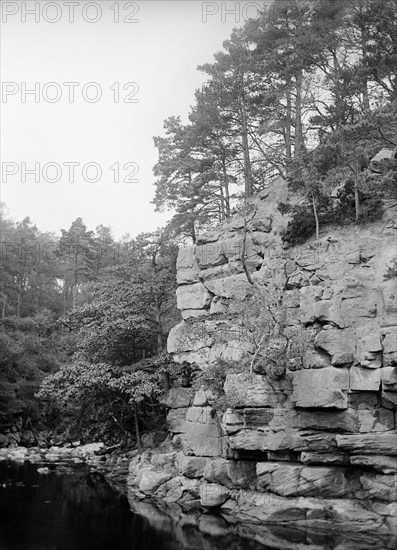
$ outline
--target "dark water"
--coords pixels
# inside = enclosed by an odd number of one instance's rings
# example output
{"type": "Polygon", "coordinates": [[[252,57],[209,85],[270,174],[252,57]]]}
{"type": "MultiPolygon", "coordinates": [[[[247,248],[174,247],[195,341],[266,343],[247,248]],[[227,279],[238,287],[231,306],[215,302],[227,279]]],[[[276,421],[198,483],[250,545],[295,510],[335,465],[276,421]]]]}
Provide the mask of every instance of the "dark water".
{"type": "Polygon", "coordinates": [[[73,469],[68,472],[56,470],[47,475],[37,474],[37,466],[29,463],[19,464],[0,461],[0,549],[37,550],[164,550],[177,547],[171,540],[165,540],[160,531],[153,530],[142,517],[132,513],[125,497],[114,492],[98,474],[91,474],[85,469],[73,469]]]}
{"type": "Polygon", "coordinates": [[[335,528],[322,527],[320,531],[310,531],[279,525],[266,526],[257,525],[253,531],[249,525],[231,525],[219,516],[203,515],[194,518],[193,522],[175,513],[164,513],[151,502],[134,500],[129,503],[126,497],[114,491],[98,473],[90,473],[86,466],[74,467],[48,465],[52,472],[41,476],[37,471],[38,466],[26,462],[22,464],[0,461],[0,550],[189,550],[262,550],[267,548],[287,550],[298,547],[305,550],[368,550],[381,550],[395,548],[392,539],[380,540],[376,534],[338,532],[335,528]]]}

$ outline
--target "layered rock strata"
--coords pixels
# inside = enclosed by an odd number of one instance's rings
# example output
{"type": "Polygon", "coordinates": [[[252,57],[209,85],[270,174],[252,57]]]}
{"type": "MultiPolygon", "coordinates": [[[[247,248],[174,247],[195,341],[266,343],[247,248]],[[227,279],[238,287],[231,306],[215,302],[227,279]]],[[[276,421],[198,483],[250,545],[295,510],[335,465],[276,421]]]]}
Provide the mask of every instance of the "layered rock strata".
{"type": "Polygon", "coordinates": [[[129,488],[142,496],[148,495],[181,504],[192,502],[250,522],[269,522],[322,525],[331,523],[342,531],[369,532],[386,538],[396,531],[397,414],[397,279],[383,276],[396,255],[396,206],[387,203],[383,220],[365,227],[332,228],[321,238],[287,250],[282,245],[281,234],[289,219],[278,211],[278,204],[288,199],[286,185],[279,179],[275,186],[252,200],[250,207],[255,214],[244,230],[245,216],[237,214],[221,227],[203,236],[196,245],[181,250],[178,259],[178,303],[183,319],[169,334],[168,349],[174,358],[205,369],[221,360],[235,364],[249,361],[255,352],[255,345],[232,304],[243,301],[253,290],[247,275],[258,285],[278,280],[283,284],[286,325],[300,335],[302,352],[295,357],[283,377],[275,378],[268,374],[228,373],[224,387],[225,395],[237,399],[238,406],[220,416],[212,411],[213,397],[200,390],[194,395],[191,389],[172,388],[167,398],[169,428],[180,451],[172,450],[162,459],[137,458],[130,466],[129,488]]]}

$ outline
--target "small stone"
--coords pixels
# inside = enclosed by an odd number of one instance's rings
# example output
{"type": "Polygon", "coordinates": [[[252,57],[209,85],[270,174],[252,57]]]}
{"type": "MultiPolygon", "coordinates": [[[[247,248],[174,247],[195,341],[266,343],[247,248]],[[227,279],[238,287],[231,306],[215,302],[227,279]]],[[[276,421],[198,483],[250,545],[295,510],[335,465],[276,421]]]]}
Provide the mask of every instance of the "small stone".
{"type": "Polygon", "coordinates": [[[145,468],[140,471],[137,479],[139,491],[146,494],[150,494],[156,491],[160,485],[164,483],[173,477],[173,473],[169,472],[163,472],[155,471],[149,468],[145,468]]]}
{"type": "Polygon", "coordinates": [[[255,464],[252,462],[228,460],[221,458],[208,461],[204,473],[204,478],[209,482],[221,484],[231,489],[238,488],[247,488],[256,479],[255,464]]]}
{"type": "Polygon", "coordinates": [[[240,413],[232,409],[228,409],[223,415],[222,420],[222,427],[228,435],[235,433],[244,427],[244,416],[240,413]]]}
{"type": "Polygon", "coordinates": [[[222,314],[226,313],[228,309],[228,305],[227,300],[219,296],[215,296],[211,303],[210,309],[209,314],[210,312],[210,315],[222,314]]]}
{"type": "MultiPolygon", "coordinates": [[[[384,366],[397,366],[397,327],[391,327],[389,328],[383,329],[383,338],[382,342],[383,356],[384,366]]],[[[394,290],[395,295],[397,295],[395,288],[394,290]]],[[[394,312],[394,317],[395,319],[396,312],[394,312]]]]}
{"type": "Polygon", "coordinates": [[[373,370],[362,367],[353,366],[350,372],[350,391],[378,391],[380,387],[381,378],[381,374],[380,369],[373,370]]]}
{"type": "Polygon", "coordinates": [[[397,394],[396,392],[392,392],[386,391],[382,388],[382,394],[381,401],[382,407],[383,407],[392,411],[397,411],[397,394]]]}
{"type": "Polygon", "coordinates": [[[229,499],[230,495],[229,490],[221,485],[213,483],[203,482],[200,488],[200,502],[202,506],[209,507],[217,507],[223,504],[229,499]]]}
{"type": "Polygon", "coordinates": [[[207,405],[208,403],[206,394],[204,390],[199,390],[194,394],[193,406],[198,407],[203,407],[207,405]]]}
{"type": "Polygon", "coordinates": [[[397,367],[388,366],[390,367],[384,367],[380,370],[382,381],[383,387],[385,391],[393,391],[397,392],[397,367]]]}
{"type": "Polygon", "coordinates": [[[179,387],[177,388],[171,388],[166,394],[160,401],[163,404],[167,407],[172,408],[184,408],[189,407],[192,403],[194,393],[192,389],[188,388],[179,387]]]}
{"type": "Polygon", "coordinates": [[[334,366],[339,367],[337,366],[341,367],[350,365],[353,361],[353,355],[350,353],[345,353],[339,353],[335,354],[332,358],[331,364],[334,366]]]}
{"type": "Polygon", "coordinates": [[[208,460],[207,458],[203,457],[186,456],[184,453],[179,453],[176,462],[178,468],[181,475],[183,475],[189,478],[201,478],[204,474],[204,470],[207,464],[208,460]]]}

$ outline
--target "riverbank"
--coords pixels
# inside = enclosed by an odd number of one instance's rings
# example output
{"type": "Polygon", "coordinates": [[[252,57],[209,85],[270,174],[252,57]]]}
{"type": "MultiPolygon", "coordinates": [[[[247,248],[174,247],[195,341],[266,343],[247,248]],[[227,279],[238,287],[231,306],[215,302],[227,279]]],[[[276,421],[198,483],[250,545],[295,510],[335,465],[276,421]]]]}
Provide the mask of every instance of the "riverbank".
{"type": "Polygon", "coordinates": [[[99,465],[104,461],[103,457],[96,454],[105,447],[103,443],[90,443],[92,444],[81,445],[79,444],[74,446],[71,444],[63,446],[52,446],[47,448],[43,447],[9,447],[0,449],[0,460],[8,460],[16,462],[23,462],[28,461],[32,463],[39,463],[46,462],[55,464],[58,463],[72,463],[77,464],[82,463],[86,463],[93,466],[99,465]]]}
{"type": "Polygon", "coordinates": [[[161,448],[147,450],[132,459],[127,483],[129,503],[133,511],[146,517],[155,525],[165,524],[174,533],[187,523],[214,536],[221,536],[231,528],[242,537],[260,542],[270,548],[294,550],[318,550],[322,549],[355,550],[373,549],[382,550],[395,548],[396,540],[395,507],[393,503],[354,500],[350,498],[335,498],[316,496],[282,496],[266,492],[260,479],[256,479],[254,463],[189,456],[165,443],[161,448]]]}
{"type": "Polygon", "coordinates": [[[196,457],[190,457],[187,464],[180,451],[168,440],[157,448],[146,449],[140,452],[136,449],[124,451],[118,449],[106,454],[104,443],[94,443],[86,445],[43,448],[30,448],[20,447],[0,449],[0,461],[29,462],[36,465],[39,473],[45,475],[67,471],[85,464],[91,472],[97,472],[103,475],[110,486],[127,496],[132,512],[141,516],[155,529],[166,533],[180,544],[181,548],[191,548],[194,532],[194,548],[200,550],[217,549],[216,540],[223,549],[221,542],[236,537],[245,539],[248,544],[257,544],[280,550],[388,550],[395,547],[395,538],[385,522],[370,525],[376,518],[371,512],[349,508],[349,502],[338,499],[279,498],[248,489],[229,489],[220,483],[225,472],[219,461],[208,461],[205,474],[196,457]],[[218,476],[218,483],[209,482],[202,474],[207,478],[211,469],[213,476],[218,476]],[[211,546],[207,545],[211,536],[211,546]]]}
{"type": "Polygon", "coordinates": [[[82,445],[78,443],[61,446],[39,447],[12,447],[0,448],[0,461],[8,461],[20,463],[29,462],[38,466],[39,473],[44,475],[60,468],[86,464],[90,469],[103,475],[109,484],[119,492],[125,494],[127,493],[127,479],[130,461],[140,452],[135,449],[109,449],[101,442],[82,445]]]}

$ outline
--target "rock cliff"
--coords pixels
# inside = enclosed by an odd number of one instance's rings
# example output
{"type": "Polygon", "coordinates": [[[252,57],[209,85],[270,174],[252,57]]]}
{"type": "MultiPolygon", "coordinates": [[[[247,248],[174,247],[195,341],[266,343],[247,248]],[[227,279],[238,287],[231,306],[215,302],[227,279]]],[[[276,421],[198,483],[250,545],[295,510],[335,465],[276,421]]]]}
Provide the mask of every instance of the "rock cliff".
{"type": "Polygon", "coordinates": [[[224,386],[225,397],[233,397],[238,405],[220,415],[213,412],[213,395],[203,390],[194,393],[191,388],[172,388],[164,402],[169,408],[168,421],[174,444],[165,454],[145,454],[131,462],[129,484],[131,490],[141,496],[152,496],[170,502],[220,509],[225,516],[232,516],[253,524],[288,523],[336,528],[342,532],[372,534],[350,548],[363,548],[382,540],[377,547],[392,547],[390,536],[396,531],[397,411],[397,297],[396,277],[384,278],[387,268],[396,254],[396,205],[388,202],[382,221],[361,227],[328,228],[326,236],[286,250],[280,235],[290,219],[279,212],[278,205],[288,199],[285,182],[278,180],[273,186],[252,200],[248,208],[256,216],[236,214],[220,227],[201,237],[197,244],[180,250],[177,267],[177,297],[183,320],[169,334],[168,350],[178,362],[187,362],[204,370],[218,361],[246,364],[256,351],[251,335],[241,323],[235,304],[244,302],[252,291],[252,281],[257,285],[266,285],[276,280],[282,283],[286,327],[299,337],[302,352],[290,359],[284,376],[273,377],[265,371],[228,373],[224,386]]]}

